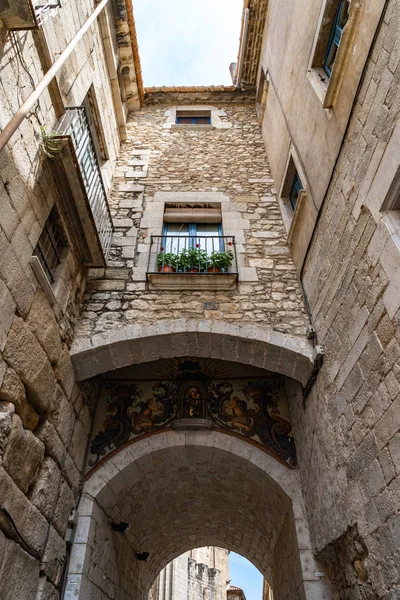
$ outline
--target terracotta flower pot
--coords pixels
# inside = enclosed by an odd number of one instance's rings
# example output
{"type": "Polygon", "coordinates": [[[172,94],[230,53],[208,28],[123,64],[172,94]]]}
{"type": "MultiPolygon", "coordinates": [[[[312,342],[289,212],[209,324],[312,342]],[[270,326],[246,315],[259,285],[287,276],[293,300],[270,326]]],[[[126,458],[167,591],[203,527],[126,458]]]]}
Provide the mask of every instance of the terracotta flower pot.
{"type": "Polygon", "coordinates": [[[223,271],[222,270],[220,267],[212,266],[208,268],[207,271],[211,273],[211,272],[215,273],[219,273],[223,271]]]}
{"type": "Polygon", "coordinates": [[[169,273],[176,272],[176,269],[173,267],[169,265],[165,265],[160,267],[159,267],[158,271],[160,272],[169,273]]]}
{"type": "Polygon", "coordinates": [[[186,272],[191,273],[197,273],[199,272],[199,268],[197,267],[193,267],[191,268],[186,272]]]}

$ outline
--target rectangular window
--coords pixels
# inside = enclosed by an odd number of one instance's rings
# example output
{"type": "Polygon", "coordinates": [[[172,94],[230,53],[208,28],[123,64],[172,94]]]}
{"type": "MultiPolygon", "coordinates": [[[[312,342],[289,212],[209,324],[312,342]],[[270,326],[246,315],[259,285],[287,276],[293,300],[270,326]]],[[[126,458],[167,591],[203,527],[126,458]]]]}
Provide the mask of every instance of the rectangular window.
{"type": "Polygon", "coordinates": [[[341,0],[338,5],[331,30],[324,61],[323,68],[328,77],[331,77],[333,67],[336,57],[343,31],[343,29],[347,22],[349,17],[348,12],[349,5],[347,0],[341,0]]]}
{"type": "Polygon", "coordinates": [[[45,272],[51,283],[54,283],[54,272],[61,261],[61,254],[66,245],[66,241],[64,233],[62,229],[58,212],[55,206],[54,206],[45,224],[33,254],[37,256],[45,272]]]}
{"type": "Polygon", "coordinates": [[[163,245],[167,252],[171,252],[178,255],[182,250],[196,247],[206,251],[209,254],[214,251],[223,251],[223,242],[221,238],[222,234],[222,225],[218,223],[165,223],[164,228],[163,235],[166,236],[164,240],[163,245]]]}
{"type": "Polygon", "coordinates": [[[211,125],[211,111],[186,111],[182,110],[176,112],[176,124],[180,124],[203,125],[211,125]]]}
{"type": "Polygon", "coordinates": [[[298,198],[300,194],[300,193],[304,188],[304,187],[299,176],[297,172],[296,172],[294,177],[290,191],[289,200],[290,198],[290,203],[292,207],[293,211],[295,211],[298,198]]]}

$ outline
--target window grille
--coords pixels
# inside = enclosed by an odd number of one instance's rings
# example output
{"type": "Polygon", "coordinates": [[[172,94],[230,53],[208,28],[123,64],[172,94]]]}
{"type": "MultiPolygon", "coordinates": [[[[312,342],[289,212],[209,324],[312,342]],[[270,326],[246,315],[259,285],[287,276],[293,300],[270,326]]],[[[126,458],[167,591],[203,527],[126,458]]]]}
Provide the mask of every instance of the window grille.
{"type": "Polygon", "coordinates": [[[54,283],[54,271],[61,262],[61,254],[66,245],[65,235],[62,229],[58,212],[55,206],[54,206],[45,224],[34,251],[34,255],[37,256],[43,268],[51,283],[54,283]]]}

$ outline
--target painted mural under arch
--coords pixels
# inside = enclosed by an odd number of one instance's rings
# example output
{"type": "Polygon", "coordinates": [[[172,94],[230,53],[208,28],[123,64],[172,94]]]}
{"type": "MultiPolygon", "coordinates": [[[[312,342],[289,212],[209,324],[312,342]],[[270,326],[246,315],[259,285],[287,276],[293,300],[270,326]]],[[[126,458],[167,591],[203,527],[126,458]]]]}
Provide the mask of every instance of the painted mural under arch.
{"type": "Polygon", "coordinates": [[[212,429],[244,438],[291,468],[297,467],[296,453],[283,378],[257,368],[209,359],[184,358],[162,360],[117,370],[102,379],[87,463],[88,472],[105,457],[137,439],[171,428],[175,429],[184,428],[212,429]]]}

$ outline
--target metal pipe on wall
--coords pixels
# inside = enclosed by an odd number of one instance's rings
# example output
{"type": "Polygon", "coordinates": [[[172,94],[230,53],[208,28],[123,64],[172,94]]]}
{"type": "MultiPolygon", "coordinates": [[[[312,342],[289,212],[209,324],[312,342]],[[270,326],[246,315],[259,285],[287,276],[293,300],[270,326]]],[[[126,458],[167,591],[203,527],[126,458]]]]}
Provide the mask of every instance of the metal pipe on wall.
{"type": "Polygon", "coordinates": [[[0,152],[11,138],[30,111],[35,103],[54,78],[59,70],[64,64],[75,48],[78,43],[94,22],[110,0],[102,0],[78,32],[72,39],[58,58],[40,81],[35,89],[28,97],[0,134],[0,152]]]}

